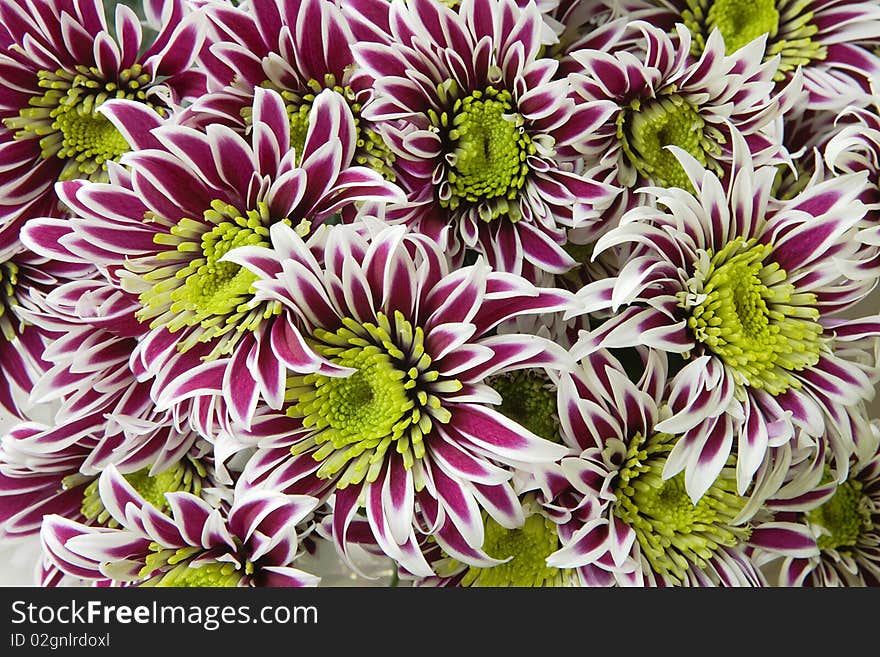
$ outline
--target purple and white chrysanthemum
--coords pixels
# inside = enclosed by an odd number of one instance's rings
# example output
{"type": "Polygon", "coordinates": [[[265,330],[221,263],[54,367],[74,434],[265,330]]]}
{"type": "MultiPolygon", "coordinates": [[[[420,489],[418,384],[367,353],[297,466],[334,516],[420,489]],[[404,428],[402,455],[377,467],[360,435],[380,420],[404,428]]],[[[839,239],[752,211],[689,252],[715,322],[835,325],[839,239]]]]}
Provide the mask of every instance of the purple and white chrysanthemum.
{"type": "Polygon", "coordinates": [[[880,76],[880,58],[876,53],[880,30],[880,6],[868,0],[604,0],[615,7],[615,15],[641,18],[671,32],[676,24],[684,24],[692,35],[691,46],[694,55],[699,55],[707,45],[712,31],[717,30],[723,37],[728,54],[733,54],[758,37],[766,36],[765,60],[780,57],[775,79],[782,84],[802,70],[808,108],[839,110],[851,104],[864,106],[870,99],[870,81],[880,76]]]}
{"type": "MultiPolygon", "coordinates": [[[[687,175],[668,147],[673,145],[686,151],[708,169],[722,175],[732,158],[733,131],[743,136],[756,165],[783,162],[789,157],[779,143],[777,121],[800,97],[800,80],[796,77],[782,90],[775,94],[773,79],[777,61],[760,62],[764,44],[760,38],[731,55],[725,55],[723,39],[715,31],[698,60],[690,57],[690,33],[679,25],[676,40],[660,29],[642,21],[634,21],[618,37],[627,45],[633,34],[639,35],[640,51],[584,49],[571,53],[570,58],[578,68],[569,75],[574,93],[579,97],[578,116],[583,116],[584,129],[591,134],[579,147],[593,175],[625,189],[610,214],[616,216],[633,205],[649,202],[647,197],[635,193],[644,185],[689,187],[687,175]]],[[[599,233],[614,225],[604,218],[595,229],[599,233]]]]}
{"type": "MultiPolygon", "coordinates": [[[[37,219],[26,225],[22,238],[37,252],[54,254],[61,259],[97,263],[120,290],[136,296],[139,307],[135,316],[145,327],[131,358],[131,368],[140,379],[154,378],[157,391],[178,374],[194,370],[229,381],[255,352],[266,352],[272,319],[280,310],[279,304],[254,301],[252,286],[257,276],[224,258],[228,251],[242,245],[267,245],[270,226],[285,223],[304,235],[356,201],[401,200],[401,190],[370,169],[351,165],[355,147],[355,128],[351,111],[339,95],[329,90],[316,97],[301,157],[289,149],[290,128],[282,97],[275,92],[258,88],[253,109],[253,131],[247,140],[227,126],[214,124],[202,131],[163,122],[146,107],[122,101],[108,101],[107,113],[137,148],[121,160],[129,168],[111,167],[111,183],[72,181],[59,184],[59,194],[76,215],[69,219],[37,219]]],[[[237,411],[243,402],[236,391],[228,389],[228,404],[237,411]]]]}
{"type": "Polygon", "coordinates": [[[236,495],[231,504],[214,506],[187,492],[166,493],[165,498],[170,513],[163,514],[111,466],[98,479],[101,501],[120,528],[102,528],[84,525],[60,516],[49,516],[44,521],[40,537],[51,562],[67,575],[90,580],[109,580],[124,585],[184,587],[292,587],[317,585],[319,578],[293,566],[299,552],[300,535],[309,531],[309,518],[319,503],[315,498],[254,489],[236,495]]]}
{"type": "Polygon", "coordinates": [[[561,157],[561,150],[582,139],[584,128],[576,115],[566,79],[555,79],[558,61],[540,57],[543,20],[534,3],[521,7],[513,0],[463,0],[456,11],[432,0],[392,1],[389,20],[393,42],[360,42],[353,48],[356,61],[375,81],[373,98],[362,111],[365,117],[376,122],[397,157],[395,166],[414,206],[408,218],[414,229],[440,242],[452,254],[463,255],[465,248],[477,250],[498,270],[521,273],[523,259],[539,269],[560,274],[576,264],[564,250],[567,229],[579,225],[612,200],[617,190],[575,172],[571,159],[561,157]]]}
{"type": "Polygon", "coordinates": [[[354,164],[370,167],[393,180],[393,155],[380,136],[359,113],[370,94],[372,81],[355,68],[351,49],[354,38],[340,7],[328,0],[300,0],[293,2],[278,0],[255,0],[242,9],[219,3],[208,6],[207,15],[218,36],[209,39],[209,53],[202,57],[210,83],[219,89],[195,101],[181,120],[190,125],[220,122],[244,131],[252,120],[251,112],[255,87],[274,89],[282,95],[291,125],[290,146],[302,153],[311,108],[316,96],[325,89],[331,89],[341,95],[350,106],[356,126],[354,164]]]}
{"type": "MultiPolygon", "coordinates": [[[[516,394],[515,380],[498,383],[508,373],[531,368],[567,368],[568,354],[552,341],[529,334],[492,334],[499,324],[513,317],[562,310],[571,298],[564,290],[538,288],[518,276],[493,271],[483,262],[453,270],[441,248],[427,236],[405,232],[405,227],[366,221],[364,225],[332,226],[325,230],[322,253],[313,255],[294,230],[280,223],[270,230],[274,249],[244,246],[226,257],[258,274],[257,298],[279,303],[282,309],[273,330],[274,368],[266,377],[274,398],[284,399],[284,413],[266,416],[246,433],[245,442],[260,442],[262,448],[249,461],[239,483],[325,497],[335,493],[333,537],[343,554],[347,550],[349,528],[361,508],[380,548],[415,575],[433,574],[420,551],[421,537],[430,534],[449,555],[477,566],[497,563],[482,552],[484,529],[481,507],[501,526],[516,527],[523,523],[523,510],[509,482],[514,469],[556,460],[568,450],[539,436],[492,407],[502,402],[502,395],[490,386],[509,383],[506,397],[516,394]]],[[[187,395],[190,385],[184,380],[170,395],[187,395]]]]}
{"type": "Polygon", "coordinates": [[[601,346],[609,348],[641,345],[683,355],[688,361],[674,377],[669,401],[670,416],[658,424],[657,430],[681,437],[665,471],[668,477],[686,469],[687,490],[696,502],[714,482],[736,442],[738,491],[743,493],[771,447],[783,445],[797,436],[828,439],[839,464],[846,461],[854,447],[841,416],[845,407],[872,398],[877,377],[875,348],[880,329],[878,318],[841,319],[835,315],[864,298],[876,283],[876,259],[859,241],[859,226],[866,208],[857,200],[866,176],[854,174],[811,184],[790,200],[778,201],[769,193],[778,170],[774,167],[754,168],[742,143],[730,177],[725,184],[683,151],[676,151],[696,194],[680,189],[648,188],[658,207],[637,208],[597,242],[597,251],[628,244],[633,253],[618,277],[588,285],[578,293],[578,312],[610,308],[619,312],[573,347],[577,358],[601,346]]]}
{"type": "MultiPolygon", "coordinates": [[[[736,457],[723,454],[720,471],[696,503],[688,493],[690,472],[667,476],[668,463],[676,457],[678,438],[658,428],[662,423],[666,398],[670,392],[665,355],[649,350],[637,357],[642,375],[636,382],[629,379],[620,361],[603,349],[590,355],[578,370],[562,376],[558,403],[563,440],[580,454],[563,458],[557,472],[548,469],[539,485],[544,506],[555,509],[560,521],[561,548],[547,558],[548,567],[575,569],[585,586],[762,586],[767,583],[753,558],[753,545],[766,545],[791,556],[811,556],[814,552],[808,537],[800,526],[756,516],[756,511],[737,490],[736,457]]],[[[722,423],[717,433],[730,429],[722,423]]]]}
{"type": "Polygon", "coordinates": [[[107,180],[107,161],[117,160],[130,147],[126,139],[99,109],[107,99],[124,98],[139,102],[166,116],[174,112],[183,100],[204,91],[204,75],[190,68],[200,45],[201,33],[197,17],[186,13],[183,0],[163,1],[163,28],[148,45],[142,42],[142,26],[131,7],[117,3],[114,26],[108,25],[102,0],[10,0],[0,5],[0,24],[13,40],[0,56],[0,156],[4,164],[0,173],[0,246],[13,241],[22,222],[32,216],[51,216],[61,211],[53,187],[56,181],[78,179],[107,180]]]}
{"type": "MultiPolygon", "coordinates": [[[[783,556],[779,569],[779,586],[851,587],[880,586],[880,449],[880,429],[876,422],[862,429],[869,435],[863,436],[864,442],[873,444],[873,452],[867,459],[854,461],[845,480],[838,483],[827,469],[817,468],[810,487],[801,494],[768,500],[768,507],[777,511],[779,516],[803,525],[815,544],[815,554],[802,556],[783,556]]],[[[772,552],[768,552],[769,561],[780,556],[772,552]]]]}

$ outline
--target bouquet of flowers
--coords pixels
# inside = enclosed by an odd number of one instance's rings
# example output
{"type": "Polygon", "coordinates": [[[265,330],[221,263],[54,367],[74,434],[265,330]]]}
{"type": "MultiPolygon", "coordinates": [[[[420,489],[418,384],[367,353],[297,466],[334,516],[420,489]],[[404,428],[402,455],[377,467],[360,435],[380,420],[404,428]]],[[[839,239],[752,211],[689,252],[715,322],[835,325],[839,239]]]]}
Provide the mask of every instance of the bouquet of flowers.
{"type": "Polygon", "coordinates": [[[880,374],[880,326],[875,289],[880,271],[880,4],[872,0],[150,0],[121,4],[91,0],[2,0],[0,21],[0,404],[11,417],[0,443],[0,538],[40,542],[35,581],[44,586],[328,586],[311,555],[322,551],[364,583],[391,572],[393,584],[416,586],[880,586],[880,428],[870,406],[880,374]]]}

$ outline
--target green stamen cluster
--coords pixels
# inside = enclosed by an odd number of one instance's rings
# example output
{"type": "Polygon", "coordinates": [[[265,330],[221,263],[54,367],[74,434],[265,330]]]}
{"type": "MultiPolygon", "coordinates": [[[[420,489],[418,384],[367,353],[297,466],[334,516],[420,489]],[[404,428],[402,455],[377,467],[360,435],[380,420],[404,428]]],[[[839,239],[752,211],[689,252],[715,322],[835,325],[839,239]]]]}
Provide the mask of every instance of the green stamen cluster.
{"type": "Polygon", "coordinates": [[[766,262],[772,251],[772,246],[757,243],[754,239],[735,238],[716,253],[706,252],[695,266],[696,272],[689,282],[689,293],[679,294],[680,305],[690,309],[689,325],[696,339],[703,343],[732,369],[738,382],[753,388],[763,389],[773,395],[779,395],[791,388],[800,388],[801,384],[793,373],[817,364],[822,348],[822,327],[818,322],[819,314],[815,307],[815,294],[798,293],[793,285],[786,282],[786,272],[773,262],[766,262]]]}
{"type": "Polygon", "coordinates": [[[713,29],[717,28],[725,39],[726,53],[731,54],[763,34],[768,34],[765,61],[780,54],[781,60],[775,78],[778,82],[799,66],[808,66],[811,62],[824,60],[827,56],[827,47],[811,40],[818,32],[818,28],[813,21],[812,0],[686,0],[688,6],[682,13],[682,20],[693,36],[692,53],[698,56],[705,47],[706,40],[713,29]]]}
{"type": "Polygon", "coordinates": [[[839,485],[831,498],[820,506],[806,513],[806,520],[819,534],[817,544],[821,550],[847,550],[857,546],[861,537],[873,528],[872,508],[870,498],[864,493],[862,482],[852,479],[839,485]]]}
{"type": "MultiPolygon", "coordinates": [[[[229,353],[243,334],[257,329],[262,321],[281,311],[278,303],[252,304],[253,286],[258,276],[240,265],[220,260],[232,249],[243,246],[270,246],[269,227],[275,220],[264,203],[259,203],[257,208],[243,212],[219,200],[213,202],[201,220],[182,218],[166,232],[157,233],[154,238],[155,244],[172,248],[158,254],[154,260],[170,262],[165,266],[153,266],[140,277],[151,288],[138,296],[142,307],[137,316],[139,321],[151,321],[150,328],[164,327],[172,333],[185,327],[199,326],[201,331],[193,332],[178,347],[183,352],[200,343],[220,338],[209,359],[229,353]]],[[[144,265],[140,261],[126,264],[135,273],[144,265]]],[[[309,230],[309,222],[302,222],[296,229],[303,234],[309,230]]]]}
{"type": "Polygon", "coordinates": [[[486,517],[483,550],[491,557],[498,559],[510,559],[504,563],[488,568],[470,567],[461,580],[461,586],[470,587],[557,587],[569,585],[575,580],[571,569],[558,569],[546,565],[546,558],[560,548],[557,526],[554,522],[539,512],[527,517],[523,526],[516,529],[506,529],[490,518],[486,517]]]}
{"type": "Polygon", "coordinates": [[[559,424],[555,386],[544,374],[536,370],[523,370],[492,377],[486,383],[502,396],[502,402],[499,411],[537,435],[554,442],[561,442],[559,431],[559,424]]]}
{"type": "Polygon", "coordinates": [[[13,306],[17,304],[16,297],[16,286],[18,282],[19,274],[18,266],[13,261],[7,261],[0,264],[0,334],[8,341],[13,340],[17,334],[15,318],[10,311],[13,306]]]}
{"type": "MultiPolygon", "coordinates": [[[[201,490],[202,482],[207,473],[204,466],[197,461],[187,460],[175,464],[157,475],[151,476],[149,467],[123,476],[143,498],[162,512],[169,508],[165,493],[182,491],[198,495],[201,490]]],[[[110,527],[118,526],[116,521],[112,518],[101,500],[98,490],[98,480],[94,479],[84,490],[81,511],[84,517],[110,527]]]]}
{"type": "MultiPolygon", "coordinates": [[[[309,126],[309,117],[316,95],[326,89],[332,89],[344,98],[352,111],[356,132],[356,148],[352,164],[367,167],[379,173],[387,180],[393,182],[397,179],[393,167],[396,157],[379,133],[365,126],[361,117],[362,105],[356,99],[356,93],[350,86],[337,84],[336,77],[328,73],[322,83],[313,79],[306,83],[307,90],[298,92],[285,89],[270,81],[263,82],[261,86],[277,91],[283,97],[290,125],[290,146],[296,151],[298,159],[303,151],[309,126]]],[[[252,124],[252,108],[246,107],[240,111],[248,127],[252,124]]]]}
{"type": "Polygon", "coordinates": [[[323,462],[317,472],[317,476],[328,478],[342,472],[336,485],[341,488],[364,481],[376,481],[389,448],[402,456],[405,467],[409,468],[425,455],[424,436],[431,432],[434,422],[447,423],[452,417],[436,394],[456,392],[463,387],[457,380],[439,380],[440,374],[431,367],[432,359],[425,351],[423,329],[414,326],[397,310],[392,319],[379,312],[375,323],[360,323],[352,319],[344,319],[341,327],[333,332],[317,328],[309,342],[315,351],[337,365],[354,369],[354,373],[347,377],[330,377],[318,374],[290,376],[288,380],[287,399],[291,404],[286,411],[289,416],[302,418],[303,425],[312,430],[310,437],[292,448],[294,454],[305,452],[317,444],[314,459],[323,462]]]}
{"type": "Polygon", "coordinates": [[[237,568],[235,564],[230,562],[210,562],[197,565],[192,564],[193,560],[202,549],[195,547],[168,549],[154,543],[149,547],[152,551],[145,560],[145,565],[139,573],[140,577],[147,578],[139,586],[174,587],[209,587],[214,588],[239,586],[244,578],[254,572],[253,563],[246,562],[243,569],[237,568]]]}
{"type": "Polygon", "coordinates": [[[429,119],[448,144],[446,159],[448,166],[446,178],[449,194],[438,199],[442,206],[454,210],[465,204],[477,205],[480,218],[487,222],[504,215],[517,222],[521,217],[517,203],[510,203],[519,197],[530,171],[526,158],[536,153],[536,147],[525,130],[523,117],[516,113],[515,104],[510,92],[489,87],[482,91],[474,91],[471,95],[455,101],[450,112],[437,113],[432,110],[428,112],[429,119]]]}
{"type": "Polygon", "coordinates": [[[16,139],[39,139],[42,157],[46,159],[55,158],[66,161],[58,180],[84,179],[106,181],[106,161],[117,159],[129,149],[129,145],[108,119],[96,111],[106,100],[114,98],[134,100],[148,104],[162,114],[166,110],[148,101],[147,91],[154,80],[138,64],[119,72],[115,80],[105,80],[97,68],[79,65],[72,71],[60,69],[55,72],[44,70],[38,72],[38,85],[47,91],[40,96],[29,99],[29,107],[21,109],[18,116],[3,119],[7,129],[14,130],[16,139]]]}
{"type": "Polygon", "coordinates": [[[721,152],[720,144],[724,142],[723,135],[715,128],[707,125],[696,107],[675,93],[668,93],[651,100],[634,100],[628,108],[619,114],[617,121],[617,136],[628,159],[641,175],[658,185],[692,190],[692,186],[681,164],[672,152],[665,147],[671,145],[678,146],[690,154],[704,166],[715,164],[713,157],[721,152]]]}
{"type": "Polygon", "coordinates": [[[735,457],[730,458],[727,466],[695,506],[686,492],[683,473],[664,481],[661,476],[665,462],[676,441],[675,437],[667,434],[656,434],[648,439],[636,434],[632,439],[625,458],[613,486],[617,499],[613,513],[634,530],[641,550],[654,572],[680,583],[685,581],[687,571],[693,568],[704,569],[720,547],[731,547],[748,537],[749,529],[731,525],[747,501],[736,494],[735,457]]]}

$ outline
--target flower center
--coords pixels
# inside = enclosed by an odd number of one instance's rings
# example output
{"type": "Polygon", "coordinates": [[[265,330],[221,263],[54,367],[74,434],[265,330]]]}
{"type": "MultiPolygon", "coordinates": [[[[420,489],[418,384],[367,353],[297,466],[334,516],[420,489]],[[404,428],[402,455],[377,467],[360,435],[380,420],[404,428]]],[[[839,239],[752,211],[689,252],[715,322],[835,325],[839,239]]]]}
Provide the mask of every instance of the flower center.
{"type": "MultiPolygon", "coordinates": [[[[168,505],[165,493],[183,491],[198,495],[201,490],[203,480],[207,472],[201,463],[188,459],[177,463],[157,475],[151,476],[149,467],[123,476],[130,485],[148,502],[161,511],[167,510],[168,505]]],[[[84,517],[90,520],[96,520],[101,524],[113,527],[118,525],[105,508],[98,492],[98,480],[94,479],[84,490],[81,511],[84,517]]]]}
{"type": "Polygon", "coordinates": [[[818,535],[817,543],[821,550],[835,550],[855,547],[866,530],[870,530],[873,525],[870,498],[863,493],[863,484],[856,480],[849,480],[839,485],[831,498],[820,506],[806,513],[807,521],[818,535]]]}
{"type": "Polygon", "coordinates": [[[564,586],[572,580],[572,570],[552,568],[546,564],[546,558],[560,548],[557,524],[539,512],[527,517],[522,527],[515,529],[504,528],[490,518],[486,518],[483,550],[490,556],[497,559],[511,558],[504,563],[488,568],[470,567],[461,582],[461,586],[488,587],[552,587],[564,586]]]}
{"type": "Polygon", "coordinates": [[[513,222],[521,218],[517,204],[508,202],[517,199],[526,182],[529,172],[528,157],[536,152],[536,147],[525,131],[523,117],[516,113],[513,99],[510,92],[489,87],[483,91],[474,91],[471,95],[456,101],[450,114],[429,111],[429,116],[435,128],[445,136],[448,148],[445,160],[447,166],[445,183],[441,188],[439,200],[441,206],[454,210],[464,203],[479,205],[479,216],[486,222],[506,214],[513,222]]]}
{"type": "Polygon", "coordinates": [[[198,556],[202,549],[197,547],[188,547],[177,549],[165,548],[153,542],[150,546],[151,553],[147,555],[144,566],[138,575],[147,579],[139,585],[144,586],[169,587],[206,587],[217,588],[238,586],[244,577],[253,573],[253,563],[245,562],[243,571],[231,562],[209,562],[193,566],[193,558],[198,556]]]}
{"type": "Polygon", "coordinates": [[[639,100],[633,101],[629,108],[620,114],[617,121],[617,135],[628,158],[641,175],[664,187],[677,187],[690,190],[692,186],[683,168],[673,153],[665,147],[671,145],[677,146],[688,152],[705,167],[709,161],[708,157],[720,153],[721,135],[713,128],[708,128],[696,108],[676,94],[670,94],[643,102],[639,100]]]}
{"type": "MultiPolygon", "coordinates": [[[[257,208],[243,213],[233,206],[214,200],[201,221],[183,217],[166,232],[157,233],[154,237],[155,244],[172,248],[150,258],[137,259],[126,263],[127,268],[140,276],[146,288],[139,296],[142,307],[137,314],[139,321],[151,320],[150,329],[164,327],[172,333],[186,327],[200,327],[199,331],[192,332],[178,347],[183,352],[200,343],[220,338],[208,358],[212,359],[231,351],[244,332],[256,330],[263,320],[281,311],[278,303],[252,304],[253,286],[258,277],[246,268],[220,259],[231,250],[243,246],[270,246],[269,227],[274,222],[265,203],[259,203],[257,208]]],[[[310,224],[304,220],[297,228],[297,232],[307,232],[310,224]]],[[[280,220],[290,225],[290,219],[280,220]]]]}
{"type": "Polygon", "coordinates": [[[822,346],[822,326],[818,323],[819,313],[815,308],[816,298],[813,294],[797,292],[794,286],[786,281],[786,274],[775,262],[764,262],[772,252],[772,246],[759,244],[753,239],[735,238],[716,253],[704,252],[696,263],[694,276],[688,281],[689,291],[679,294],[679,305],[690,310],[689,324],[696,338],[721,358],[733,371],[739,383],[777,395],[791,388],[800,388],[801,382],[792,374],[818,363],[822,346]]]}
{"type": "Polygon", "coordinates": [[[614,508],[615,514],[635,531],[642,553],[657,574],[669,577],[679,583],[685,582],[687,572],[692,566],[703,570],[720,546],[731,547],[748,536],[748,530],[731,524],[745,505],[745,499],[737,495],[734,457],[730,458],[727,466],[695,506],[685,491],[684,472],[664,481],[661,476],[664,464],[676,441],[674,436],[660,433],[646,440],[639,433],[633,437],[614,485],[617,501],[614,508]]]}
{"type": "MultiPolygon", "coordinates": [[[[367,167],[379,173],[387,180],[393,182],[397,179],[394,169],[395,155],[378,132],[365,126],[361,115],[362,105],[356,99],[356,92],[349,86],[338,85],[334,75],[327,74],[323,84],[311,78],[306,84],[308,91],[298,92],[287,89],[271,81],[265,81],[260,86],[277,91],[284,100],[290,126],[290,145],[299,156],[303,151],[309,126],[309,117],[316,95],[325,89],[332,89],[344,98],[352,112],[356,131],[356,148],[352,164],[367,167]]],[[[246,107],[240,110],[247,126],[252,125],[252,108],[246,107]]]]}
{"type": "Polygon", "coordinates": [[[13,261],[0,262],[0,334],[8,341],[13,340],[18,333],[17,326],[19,321],[11,314],[11,309],[17,304],[16,295],[16,287],[19,277],[19,268],[13,261]]]}
{"type": "Polygon", "coordinates": [[[499,411],[509,418],[517,422],[533,433],[553,442],[561,442],[559,434],[559,421],[557,413],[557,403],[555,387],[546,375],[536,370],[522,370],[493,377],[486,382],[501,395],[502,401],[499,411]]]}
{"type": "Polygon", "coordinates": [[[115,80],[106,80],[97,68],[80,65],[73,71],[58,70],[54,72],[44,70],[38,71],[38,85],[47,90],[40,96],[29,99],[29,107],[21,109],[18,116],[4,119],[5,126],[14,132],[17,139],[38,138],[42,157],[46,159],[54,157],[65,161],[59,180],[68,180],[81,178],[96,181],[106,181],[106,161],[116,159],[129,150],[129,145],[108,119],[96,111],[107,99],[120,98],[144,102],[161,114],[165,113],[165,107],[158,107],[147,100],[147,92],[153,80],[138,64],[119,72],[115,80]]]}
{"type": "Polygon", "coordinates": [[[310,437],[291,448],[295,455],[318,445],[313,458],[323,462],[317,472],[318,476],[328,478],[342,472],[337,482],[339,488],[363,481],[374,482],[381,470],[386,454],[391,447],[402,456],[407,469],[425,454],[423,437],[431,431],[434,422],[447,423],[451,418],[450,412],[443,407],[439,395],[460,390],[463,386],[456,380],[439,380],[440,374],[431,368],[431,357],[425,352],[423,329],[414,326],[397,310],[392,319],[379,312],[375,323],[359,323],[349,317],[342,321],[343,326],[334,332],[316,328],[309,342],[315,351],[337,365],[355,369],[354,373],[346,377],[330,377],[317,374],[289,376],[287,387],[288,415],[301,418],[304,426],[311,430],[310,437]]]}
{"type": "Polygon", "coordinates": [[[779,23],[779,13],[776,7],[776,0],[751,0],[747,2],[740,0],[715,0],[709,10],[707,16],[707,23],[710,29],[717,28],[724,38],[727,52],[732,53],[761,35],[768,34],[772,37],[777,34],[779,23]]]}
{"type": "Polygon", "coordinates": [[[765,61],[781,54],[781,61],[775,77],[777,81],[784,79],[785,75],[800,66],[809,65],[812,61],[823,60],[827,57],[827,47],[811,40],[819,31],[813,20],[813,0],[686,0],[687,8],[682,11],[682,19],[693,35],[692,54],[699,55],[705,47],[706,40],[712,29],[717,28],[725,39],[726,53],[731,54],[763,34],[768,34],[765,61]]]}

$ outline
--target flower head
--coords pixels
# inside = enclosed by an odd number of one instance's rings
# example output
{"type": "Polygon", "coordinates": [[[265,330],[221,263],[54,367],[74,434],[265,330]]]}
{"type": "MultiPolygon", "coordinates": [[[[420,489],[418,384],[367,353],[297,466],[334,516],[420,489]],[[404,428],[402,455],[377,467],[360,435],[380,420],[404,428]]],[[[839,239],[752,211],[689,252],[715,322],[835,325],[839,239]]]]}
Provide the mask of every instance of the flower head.
{"type": "Polygon", "coordinates": [[[408,220],[415,229],[444,243],[453,253],[475,248],[498,270],[521,273],[523,258],[540,270],[561,273],[575,265],[564,249],[566,228],[574,227],[594,212],[594,206],[607,206],[617,190],[574,172],[572,161],[561,156],[562,147],[581,138],[581,127],[574,121],[567,81],[554,79],[559,62],[540,57],[543,20],[534,3],[521,7],[512,0],[464,0],[456,11],[429,0],[391,3],[390,20],[397,37],[393,42],[358,43],[353,50],[357,62],[375,81],[375,97],[365,106],[363,115],[377,122],[397,155],[396,168],[415,205],[408,220]]]}
{"type": "Polygon", "coordinates": [[[186,16],[183,1],[168,2],[163,27],[151,43],[142,43],[142,26],[132,9],[124,4],[117,4],[113,28],[107,24],[102,0],[12,0],[0,6],[0,23],[7,31],[12,41],[0,57],[5,81],[0,99],[0,147],[5,165],[0,175],[0,234],[4,243],[14,238],[21,221],[29,217],[53,215],[61,211],[52,186],[59,180],[107,180],[107,163],[116,160],[131,147],[127,139],[103,113],[102,106],[108,99],[129,99],[167,116],[186,98],[202,88],[202,76],[190,70],[201,39],[197,20],[186,16]]]}
{"type": "MultiPolygon", "coordinates": [[[[437,244],[421,235],[407,234],[404,227],[369,223],[364,226],[334,226],[325,231],[322,253],[314,258],[296,233],[284,224],[272,227],[273,250],[253,246],[230,253],[229,258],[259,274],[258,297],[276,300],[284,307],[272,342],[277,360],[291,372],[275,380],[284,392],[287,426],[277,420],[264,426],[261,443],[268,446],[248,463],[243,479],[290,491],[323,496],[335,492],[334,539],[345,549],[349,524],[362,506],[380,547],[416,574],[432,573],[419,551],[419,536],[427,527],[450,554],[478,563],[492,562],[480,550],[484,536],[480,505],[505,527],[521,525],[523,512],[508,483],[516,464],[548,462],[565,452],[565,447],[546,441],[491,407],[502,399],[489,385],[507,372],[533,367],[566,367],[566,353],[547,339],[521,334],[491,335],[494,327],[513,316],[564,309],[568,296],[563,290],[537,288],[521,278],[492,271],[482,262],[453,271],[437,244]]],[[[248,440],[260,440],[260,432],[252,427],[248,440]]]]}
{"type": "Polygon", "coordinates": [[[96,528],[77,523],[60,516],[49,516],[44,520],[41,536],[48,557],[61,571],[76,577],[97,580],[109,579],[126,585],[185,587],[290,586],[315,586],[319,579],[292,566],[298,555],[297,525],[306,521],[319,502],[313,498],[256,490],[237,496],[229,506],[213,506],[188,492],[172,492],[165,495],[170,515],[163,514],[110,466],[101,476],[99,482],[101,501],[118,524],[119,528],[96,528]]]}
{"type": "MultiPolygon", "coordinates": [[[[726,185],[686,153],[676,151],[696,191],[649,189],[659,207],[633,210],[596,245],[599,251],[620,243],[634,246],[631,259],[616,278],[591,284],[579,291],[583,309],[627,307],[574,346],[579,356],[600,345],[611,347],[643,345],[682,355],[690,361],[676,374],[670,404],[673,416],[658,424],[657,431],[684,436],[676,451],[682,456],[667,468],[669,474],[687,469],[688,492],[696,502],[721,472],[736,437],[738,491],[743,494],[770,446],[779,446],[801,434],[818,439],[825,434],[825,417],[838,417],[841,408],[871,397],[876,371],[869,355],[849,346],[877,335],[877,318],[839,321],[833,316],[861,299],[876,283],[875,263],[857,237],[865,208],[856,200],[864,177],[856,174],[810,185],[790,200],[778,201],[769,196],[777,171],[773,166],[753,169],[747,156],[739,159],[726,185]]],[[[833,452],[851,451],[851,439],[833,430],[829,436],[833,452]]]]}

